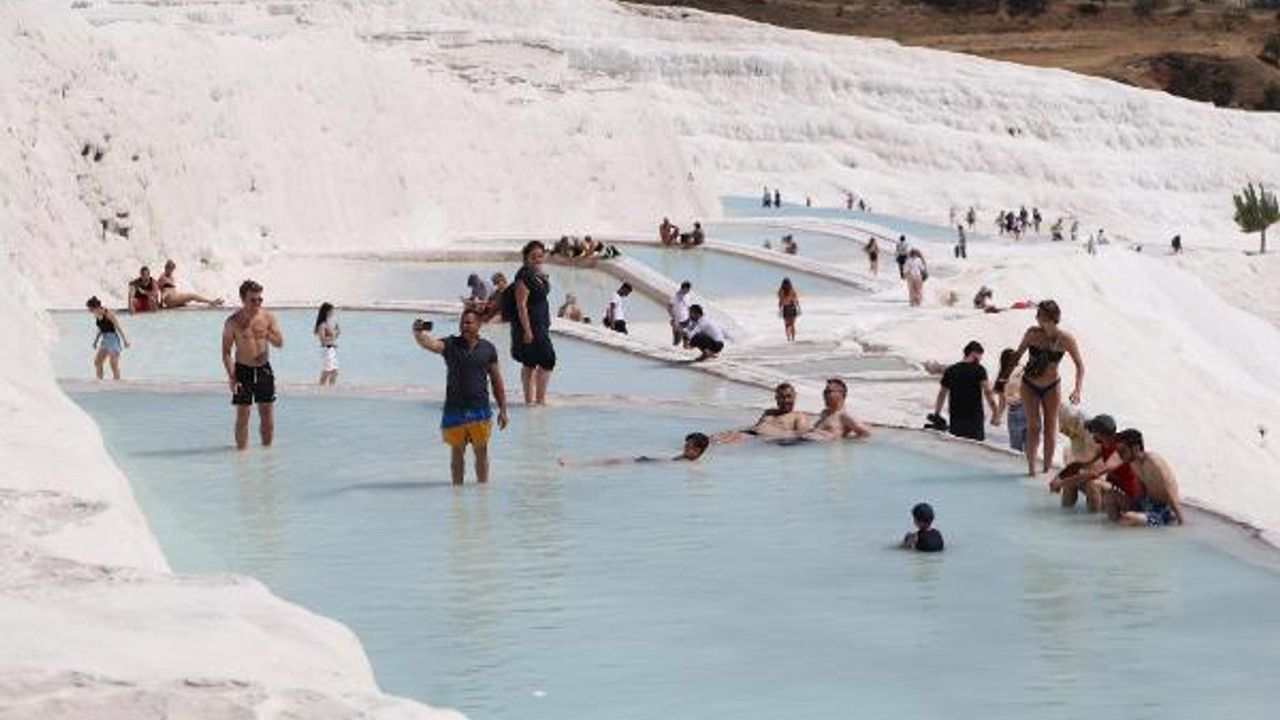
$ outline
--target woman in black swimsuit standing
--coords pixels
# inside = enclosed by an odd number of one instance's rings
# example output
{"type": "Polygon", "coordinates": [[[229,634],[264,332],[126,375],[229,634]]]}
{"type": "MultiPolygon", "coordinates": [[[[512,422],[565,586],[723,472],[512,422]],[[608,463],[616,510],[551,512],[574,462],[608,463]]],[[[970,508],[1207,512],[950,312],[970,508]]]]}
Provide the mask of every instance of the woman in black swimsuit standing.
{"type": "MultiPolygon", "coordinates": [[[[1028,475],[1034,477],[1040,440],[1043,440],[1043,472],[1048,473],[1052,465],[1056,445],[1057,419],[1061,398],[1061,381],[1058,366],[1065,353],[1070,356],[1075,368],[1074,388],[1068,398],[1072,404],[1079,404],[1081,390],[1085,369],[1075,338],[1058,327],[1061,315],[1059,306],[1052,299],[1038,302],[1036,316],[1037,325],[1027,329],[1009,368],[1016,367],[1024,353],[1029,353],[1029,359],[1024,368],[1021,390],[1021,396],[1027,419],[1025,455],[1028,463],[1028,475]]],[[[997,379],[1008,381],[1007,376],[997,379]]]]}
{"type": "Polygon", "coordinates": [[[550,280],[543,268],[546,256],[545,246],[537,240],[526,243],[522,251],[524,263],[517,273],[508,292],[513,294],[515,316],[511,320],[511,357],[522,365],[521,378],[526,405],[545,405],[545,398],[550,376],[556,365],[556,357],[550,334],[550,313],[548,299],[550,280]]]}

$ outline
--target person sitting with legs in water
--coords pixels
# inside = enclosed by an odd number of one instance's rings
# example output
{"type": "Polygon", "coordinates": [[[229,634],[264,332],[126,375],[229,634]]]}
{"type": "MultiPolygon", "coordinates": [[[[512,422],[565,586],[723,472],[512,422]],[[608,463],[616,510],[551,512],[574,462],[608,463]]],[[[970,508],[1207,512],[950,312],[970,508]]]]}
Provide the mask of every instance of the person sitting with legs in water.
{"type": "Polygon", "coordinates": [[[812,421],[807,413],[795,409],[797,393],[792,383],[784,382],[775,387],[775,407],[765,410],[751,427],[744,430],[735,430],[718,433],[712,437],[712,443],[725,443],[736,442],[748,436],[777,437],[797,437],[811,430],[812,421]]]}
{"type": "Polygon", "coordinates": [[[577,301],[576,295],[572,293],[567,293],[564,302],[558,310],[557,317],[569,320],[575,322],[584,322],[584,318],[583,313],[577,301]]]}
{"type": "Polygon", "coordinates": [[[1135,526],[1160,526],[1184,523],[1177,480],[1172,470],[1163,457],[1145,450],[1143,436],[1139,430],[1127,429],[1117,435],[1120,456],[1136,473],[1143,486],[1144,493],[1139,501],[1127,511],[1112,518],[1121,524],[1135,526]]]}
{"type": "Polygon", "coordinates": [[[160,307],[171,309],[183,307],[193,302],[202,304],[208,307],[221,307],[225,302],[220,298],[210,298],[191,292],[179,292],[176,287],[176,263],[171,259],[166,261],[164,270],[157,282],[158,286],[160,307]]]}
{"type": "Polygon", "coordinates": [[[916,530],[906,534],[901,544],[901,548],[925,552],[941,552],[944,548],[944,540],[940,532],[931,526],[934,520],[934,512],[930,504],[921,502],[912,508],[911,513],[916,530]]]}
{"type": "Polygon", "coordinates": [[[1027,414],[1027,440],[1025,452],[1029,477],[1035,477],[1040,450],[1043,445],[1042,471],[1048,473],[1052,465],[1056,444],[1058,408],[1061,402],[1061,383],[1058,366],[1065,354],[1071,357],[1075,370],[1074,386],[1068,400],[1073,404],[1079,404],[1085,369],[1075,337],[1059,327],[1061,312],[1056,302],[1047,299],[1037,304],[1036,325],[1026,330],[1012,363],[1015,367],[1026,352],[1030,358],[1024,367],[1021,385],[1023,405],[1027,414]]]}
{"type": "Polygon", "coordinates": [[[1089,513],[1107,509],[1109,513],[1124,512],[1138,504],[1143,495],[1142,485],[1133,470],[1124,460],[1119,452],[1115,421],[1110,415],[1099,414],[1086,423],[1086,429],[1093,435],[1098,447],[1098,452],[1087,460],[1066,467],[1048,484],[1051,492],[1062,492],[1062,507],[1074,507],[1079,492],[1084,492],[1089,513]]]}
{"type": "Polygon", "coordinates": [[[97,331],[92,346],[96,351],[93,363],[97,379],[102,380],[104,376],[104,362],[109,361],[113,379],[118,381],[121,377],[119,357],[123,349],[131,346],[115,312],[103,306],[98,297],[92,296],[86,302],[86,307],[94,317],[97,331]]]}
{"type": "Polygon", "coordinates": [[[826,382],[823,392],[824,408],[819,415],[812,429],[798,436],[806,440],[817,441],[827,441],[846,438],[861,439],[871,435],[869,427],[856,419],[845,410],[847,395],[847,384],[840,378],[830,378],[826,382]]]}

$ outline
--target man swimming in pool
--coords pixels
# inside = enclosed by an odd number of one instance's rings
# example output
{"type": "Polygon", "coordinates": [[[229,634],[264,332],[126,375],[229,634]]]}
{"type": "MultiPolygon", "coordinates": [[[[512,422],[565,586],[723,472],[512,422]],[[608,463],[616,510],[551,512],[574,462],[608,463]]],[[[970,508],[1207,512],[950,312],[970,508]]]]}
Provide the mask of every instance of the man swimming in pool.
{"type": "Polygon", "coordinates": [[[775,387],[775,407],[765,410],[752,426],[744,430],[735,430],[718,433],[712,437],[711,442],[716,444],[738,442],[749,436],[776,437],[796,437],[810,430],[813,423],[807,413],[795,409],[797,394],[793,384],[784,381],[775,387]]]}
{"type": "Polygon", "coordinates": [[[274,403],[276,398],[273,373],[269,360],[269,347],[282,348],[283,339],[279,323],[271,311],[263,309],[263,287],[253,280],[245,280],[238,289],[242,307],[225,320],[222,337],[222,359],[236,412],[234,436],[237,449],[242,450],[248,446],[248,426],[253,403],[258,405],[260,438],[263,446],[271,446],[274,432],[274,403]]]}
{"type": "Polygon", "coordinates": [[[827,441],[845,438],[865,438],[871,434],[869,427],[851,416],[845,409],[845,403],[847,396],[847,384],[840,378],[829,378],[823,390],[824,407],[812,429],[798,436],[809,441],[827,441]]]}

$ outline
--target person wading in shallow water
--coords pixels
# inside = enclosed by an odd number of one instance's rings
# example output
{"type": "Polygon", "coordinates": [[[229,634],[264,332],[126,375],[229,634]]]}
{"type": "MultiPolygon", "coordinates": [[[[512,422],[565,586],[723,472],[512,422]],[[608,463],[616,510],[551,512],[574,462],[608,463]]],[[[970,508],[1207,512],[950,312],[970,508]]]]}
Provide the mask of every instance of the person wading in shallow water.
{"type": "Polygon", "coordinates": [[[479,336],[480,316],[474,309],[463,310],[459,323],[459,334],[441,339],[432,337],[430,323],[420,320],[413,322],[413,336],[421,348],[442,356],[447,367],[446,396],[441,423],[442,439],[451,449],[451,478],[454,485],[463,485],[465,473],[465,449],[468,444],[472,446],[478,483],[487,483],[489,476],[488,445],[493,417],[489,393],[490,384],[499,410],[497,420],[499,429],[505,429],[508,423],[504,383],[500,370],[497,350],[491,343],[479,336]]]}
{"type": "Polygon", "coordinates": [[[252,405],[258,404],[260,438],[263,446],[271,446],[274,433],[274,403],[276,399],[273,373],[269,360],[269,347],[282,348],[283,338],[279,324],[273,313],[262,308],[264,288],[253,280],[245,280],[238,290],[243,306],[225,321],[222,336],[222,359],[236,413],[234,430],[236,447],[242,450],[248,446],[248,428],[252,405]]]}

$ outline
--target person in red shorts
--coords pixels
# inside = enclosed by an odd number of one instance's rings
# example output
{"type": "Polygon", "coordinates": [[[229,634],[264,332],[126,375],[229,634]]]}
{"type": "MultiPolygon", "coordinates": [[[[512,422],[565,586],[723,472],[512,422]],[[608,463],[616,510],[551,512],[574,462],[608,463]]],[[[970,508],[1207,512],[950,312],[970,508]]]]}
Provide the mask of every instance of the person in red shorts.
{"type": "Polygon", "coordinates": [[[1050,490],[1063,493],[1063,507],[1074,507],[1079,492],[1084,491],[1089,512],[1106,510],[1109,515],[1122,514],[1137,506],[1144,494],[1143,486],[1133,469],[1120,454],[1115,419],[1106,414],[1099,414],[1085,424],[1085,429],[1092,434],[1098,445],[1098,451],[1090,460],[1069,465],[1050,482],[1050,490]]]}

